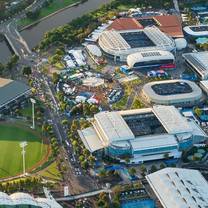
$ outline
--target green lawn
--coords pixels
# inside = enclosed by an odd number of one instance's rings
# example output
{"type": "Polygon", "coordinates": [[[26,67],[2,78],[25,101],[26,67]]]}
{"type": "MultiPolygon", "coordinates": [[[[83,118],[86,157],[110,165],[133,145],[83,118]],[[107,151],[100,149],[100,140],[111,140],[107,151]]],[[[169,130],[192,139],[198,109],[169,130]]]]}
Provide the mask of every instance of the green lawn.
{"type": "Polygon", "coordinates": [[[4,124],[0,124],[0,178],[3,177],[13,176],[22,172],[22,157],[21,153],[20,142],[25,141],[27,141],[28,144],[25,149],[26,149],[26,169],[30,168],[40,161],[46,153],[47,151],[47,145],[42,143],[42,141],[39,134],[38,134],[30,129],[25,127],[23,129],[22,127],[11,124],[3,123],[4,124]]]}
{"type": "Polygon", "coordinates": [[[79,0],[53,0],[53,2],[47,7],[45,7],[41,9],[39,17],[35,20],[29,19],[30,18],[25,18],[19,21],[17,25],[24,26],[31,24],[35,21],[36,21],[53,13],[70,5],[74,3],[79,2],[79,0]]]}

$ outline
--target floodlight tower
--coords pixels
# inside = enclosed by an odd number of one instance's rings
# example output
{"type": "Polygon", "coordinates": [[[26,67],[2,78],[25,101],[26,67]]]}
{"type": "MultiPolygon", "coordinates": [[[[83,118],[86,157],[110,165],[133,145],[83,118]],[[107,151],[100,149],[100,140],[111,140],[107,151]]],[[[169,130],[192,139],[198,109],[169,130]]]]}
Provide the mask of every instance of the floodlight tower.
{"type": "Polygon", "coordinates": [[[25,167],[25,152],[26,154],[25,147],[27,146],[27,142],[25,141],[23,142],[22,143],[21,141],[20,146],[22,149],[21,154],[22,152],[23,162],[23,174],[25,177],[26,172],[25,167]]]}
{"type": "Polygon", "coordinates": [[[36,99],[30,98],[30,100],[32,104],[32,119],[33,123],[31,127],[33,129],[35,129],[35,116],[34,109],[35,111],[34,107],[35,108],[34,106],[36,102],[35,100],[36,99]]]}

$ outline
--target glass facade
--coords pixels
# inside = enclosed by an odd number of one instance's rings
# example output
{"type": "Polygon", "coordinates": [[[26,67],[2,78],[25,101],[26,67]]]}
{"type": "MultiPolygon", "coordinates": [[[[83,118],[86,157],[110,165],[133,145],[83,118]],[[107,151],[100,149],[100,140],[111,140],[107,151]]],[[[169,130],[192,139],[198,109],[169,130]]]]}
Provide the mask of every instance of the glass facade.
{"type": "Polygon", "coordinates": [[[188,139],[190,140],[186,140],[179,143],[179,149],[180,151],[185,150],[190,147],[191,147],[193,142],[192,143],[192,139],[188,139]]]}
{"type": "Polygon", "coordinates": [[[132,155],[132,152],[130,148],[117,148],[113,146],[108,146],[110,147],[107,147],[105,151],[107,155],[114,157],[119,157],[127,155],[132,155]]]}
{"type": "Polygon", "coordinates": [[[162,147],[149,149],[139,150],[134,151],[133,154],[150,154],[160,152],[166,151],[177,150],[177,146],[170,146],[168,147],[162,147]]]}

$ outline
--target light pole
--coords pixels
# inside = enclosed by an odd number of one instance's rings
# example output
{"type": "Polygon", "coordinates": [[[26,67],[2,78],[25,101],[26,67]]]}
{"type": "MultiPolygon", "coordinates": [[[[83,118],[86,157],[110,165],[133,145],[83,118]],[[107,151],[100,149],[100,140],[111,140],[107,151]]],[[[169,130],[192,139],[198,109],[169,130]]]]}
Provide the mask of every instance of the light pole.
{"type": "Polygon", "coordinates": [[[23,161],[23,175],[25,176],[26,173],[25,168],[25,152],[26,154],[25,147],[27,146],[27,142],[25,141],[20,143],[20,147],[22,148],[22,152],[20,153],[22,153],[23,161]]]}
{"type": "Polygon", "coordinates": [[[32,98],[30,98],[30,100],[32,104],[32,121],[33,123],[31,127],[33,129],[35,129],[35,116],[34,109],[35,111],[34,106],[34,104],[37,102],[32,98]]]}

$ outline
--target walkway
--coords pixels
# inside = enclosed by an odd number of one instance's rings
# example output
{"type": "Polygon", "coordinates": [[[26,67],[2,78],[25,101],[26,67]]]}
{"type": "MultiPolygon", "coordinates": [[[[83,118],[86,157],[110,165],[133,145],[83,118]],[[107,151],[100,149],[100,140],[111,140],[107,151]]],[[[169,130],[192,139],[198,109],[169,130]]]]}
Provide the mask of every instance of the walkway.
{"type": "Polygon", "coordinates": [[[76,200],[81,198],[85,198],[94,196],[104,192],[108,194],[113,192],[109,189],[102,189],[94,191],[81,194],[72,196],[65,197],[59,198],[54,199],[57,201],[71,201],[76,200]]]}

